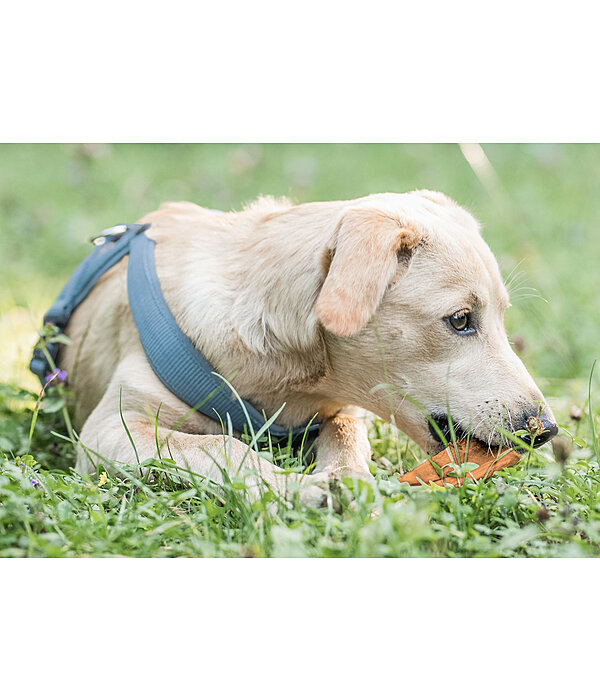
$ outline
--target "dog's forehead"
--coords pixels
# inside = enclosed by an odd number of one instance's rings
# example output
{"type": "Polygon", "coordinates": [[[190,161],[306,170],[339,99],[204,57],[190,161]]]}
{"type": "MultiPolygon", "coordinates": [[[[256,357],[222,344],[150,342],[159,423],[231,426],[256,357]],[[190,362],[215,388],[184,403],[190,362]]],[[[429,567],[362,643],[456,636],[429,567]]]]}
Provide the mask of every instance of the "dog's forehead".
{"type": "Polygon", "coordinates": [[[423,245],[415,258],[411,276],[418,275],[431,281],[430,286],[446,297],[450,294],[460,298],[478,298],[485,303],[492,302],[503,310],[508,304],[508,297],[496,259],[481,235],[479,223],[469,212],[441,193],[428,191],[418,191],[404,194],[385,194],[368,196],[368,205],[389,212],[418,230],[423,236],[423,245]]]}
{"type": "Polygon", "coordinates": [[[365,205],[378,210],[387,212],[419,229],[428,236],[455,237],[461,237],[475,240],[480,239],[480,226],[476,219],[464,208],[442,193],[425,190],[406,193],[388,193],[371,195],[357,201],[365,205]]]}

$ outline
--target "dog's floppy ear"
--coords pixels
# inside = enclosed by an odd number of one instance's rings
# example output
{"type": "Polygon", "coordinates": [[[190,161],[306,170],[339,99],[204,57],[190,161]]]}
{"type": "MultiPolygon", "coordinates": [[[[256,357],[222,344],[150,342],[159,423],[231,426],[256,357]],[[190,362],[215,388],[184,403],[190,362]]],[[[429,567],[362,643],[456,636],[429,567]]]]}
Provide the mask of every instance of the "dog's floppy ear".
{"type": "Polygon", "coordinates": [[[326,330],[341,336],[351,336],[360,331],[376,310],[388,286],[398,272],[398,267],[406,267],[415,247],[420,241],[420,234],[409,226],[403,224],[391,214],[373,209],[355,209],[345,212],[338,227],[333,249],[328,249],[324,268],[328,267],[325,280],[315,305],[315,314],[326,330]]]}

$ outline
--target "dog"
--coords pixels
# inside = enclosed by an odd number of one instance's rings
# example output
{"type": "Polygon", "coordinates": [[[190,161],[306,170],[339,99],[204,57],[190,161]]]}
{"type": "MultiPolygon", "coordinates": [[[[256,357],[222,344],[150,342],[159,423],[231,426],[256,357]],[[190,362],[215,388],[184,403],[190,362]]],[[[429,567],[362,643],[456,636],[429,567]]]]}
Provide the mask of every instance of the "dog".
{"type": "Polygon", "coordinates": [[[296,426],[316,415],[321,422],[314,473],[305,476],[285,474],[236,437],[224,435],[221,423],[191,409],[163,385],[146,358],[127,302],[125,259],[104,274],[71,318],[66,331],[73,343],[62,349],[58,364],[67,371],[76,399],[76,425],[81,426],[78,470],[91,473],[98,458],[115,463],[137,463],[156,457],[161,445],[168,445],[170,455],[198,475],[223,484],[223,469],[235,474],[244,463],[249,495],[258,496],[265,483],[280,493],[294,480],[305,503],[320,499],[328,479],[341,475],[370,480],[370,449],[364,411],[392,422],[425,450],[441,450],[441,435],[469,433],[491,447],[502,445],[533,416],[540,420],[543,430],[535,439],[536,448],[557,434],[556,422],[538,387],[508,343],[503,316],[510,303],[495,258],[480,234],[479,224],[470,213],[442,193],[424,190],[401,194],[376,194],[353,200],[298,204],[264,197],[238,212],[218,213],[187,202],[167,203],[139,221],[152,224],[146,235],[155,241],[157,272],[163,296],[182,331],[224,378],[230,378],[239,395],[269,416],[284,406],[276,421],[283,426],[296,426]]]}

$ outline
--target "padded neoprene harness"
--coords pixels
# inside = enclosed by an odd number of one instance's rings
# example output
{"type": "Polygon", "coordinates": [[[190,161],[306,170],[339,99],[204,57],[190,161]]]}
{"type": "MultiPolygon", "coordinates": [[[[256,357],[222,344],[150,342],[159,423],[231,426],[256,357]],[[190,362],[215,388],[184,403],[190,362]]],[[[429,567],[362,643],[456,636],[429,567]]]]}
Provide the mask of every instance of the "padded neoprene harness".
{"type": "MultiPolygon", "coordinates": [[[[230,420],[233,430],[243,433],[250,426],[256,433],[264,426],[266,419],[260,412],[243,399],[236,397],[208,361],[180,329],[163,297],[155,266],[155,242],[144,234],[151,224],[137,225],[122,224],[105,230],[94,241],[95,249],[77,268],[44,318],[44,323],[56,325],[60,332],[64,331],[73,312],[87,296],[99,278],[125,256],[129,255],[127,281],[129,305],[143,347],[152,369],[164,385],[183,402],[227,427],[230,420]]],[[[305,434],[314,435],[319,429],[319,423],[310,423],[290,429],[271,422],[268,430],[274,437],[298,437],[305,434]]],[[[31,371],[38,376],[44,385],[47,374],[52,370],[43,352],[36,348],[30,364],[31,371]]],[[[60,347],[58,343],[49,343],[46,348],[55,364],[60,347]]]]}

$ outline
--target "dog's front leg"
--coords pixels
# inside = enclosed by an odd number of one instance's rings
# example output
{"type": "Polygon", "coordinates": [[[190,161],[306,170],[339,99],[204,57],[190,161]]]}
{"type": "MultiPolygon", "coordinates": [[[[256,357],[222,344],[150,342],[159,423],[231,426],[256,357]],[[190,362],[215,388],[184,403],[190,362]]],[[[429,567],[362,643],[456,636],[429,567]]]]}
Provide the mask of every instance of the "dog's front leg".
{"type": "Polygon", "coordinates": [[[227,480],[243,480],[251,500],[258,499],[266,489],[270,489],[284,500],[291,500],[291,490],[298,488],[300,500],[307,505],[318,506],[326,502],[327,484],[322,480],[311,475],[285,474],[242,442],[229,436],[189,434],[156,426],[146,414],[130,410],[123,411],[122,420],[111,401],[111,411],[105,411],[102,402],[90,416],[81,431],[77,469],[82,473],[94,471],[97,464],[119,473],[118,465],[142,463],[146,460],[161,457],[172,458],[181,467],[221,485],[227,480]]]}
{"type": "Polygon", "coordinates": [[[371,454],[371,448],[368,440],[367,417],[358,410],[352,407],[324,421],[321,427],[317,445],[317,466],[313,474],[327,474],[340,477],[351,476],[367,480],[372,478],[368,464],[371,454]]]}

